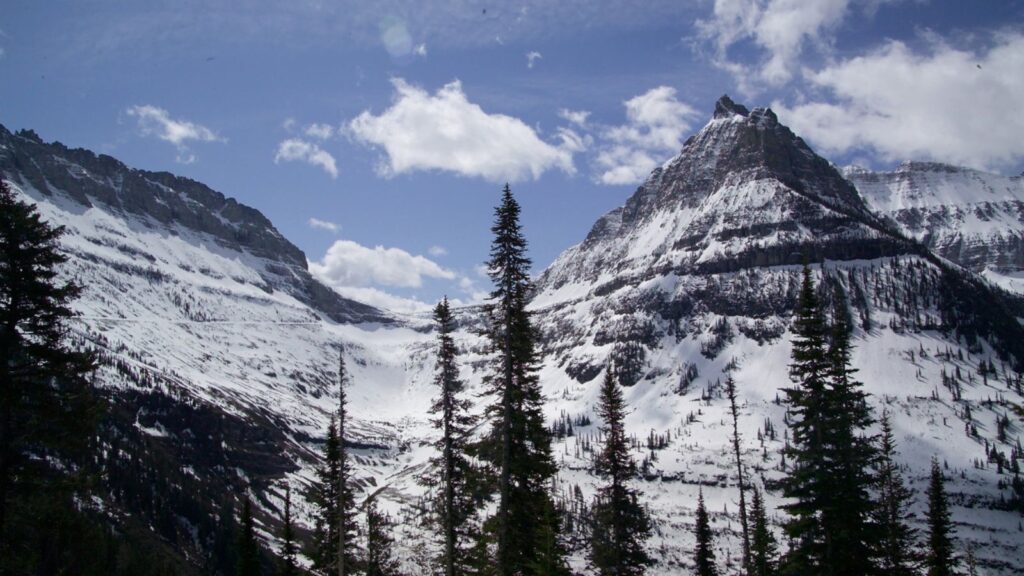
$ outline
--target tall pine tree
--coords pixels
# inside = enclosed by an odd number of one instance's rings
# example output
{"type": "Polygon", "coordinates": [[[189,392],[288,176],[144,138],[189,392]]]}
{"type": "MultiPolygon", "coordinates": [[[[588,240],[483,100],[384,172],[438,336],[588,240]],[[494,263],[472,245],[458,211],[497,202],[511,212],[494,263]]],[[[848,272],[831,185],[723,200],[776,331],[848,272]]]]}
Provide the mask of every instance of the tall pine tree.
{"type": "Polygon", "coordinates": [[[291,508],[291,495],[290,486],[286,484],[285,489],[284,509],[283,511],[281,539],[282,541],[280,567],[278,571],[279,576],[296,576],[297,572],[297,562],[296,558],[297,550],[295,539],[294,525],[291,508]]]}
{"type": "Polygon", "coordinates": [[[794,335],[790,376],[797,386],[785,390],[792,421],[791,428],[792,444],[787,451],[793,462],[793,468],[783,483],[784,493],[792,501],[784,507],[791,517],[784,527],[792,543],[783,566],[785,574],[815,573],[839,576],[860,576],[874,571],[874,551],[873,503],[870,492],[874,481],[871,472],[876,454],[872,439],[865,431],[873,422],[867,398],[850,365],[850,330],[842,286],[836,285],[832,328],[827,329],[809,269],[806,265],[793,329],[794,335]]]}
{"type": "Polygon", "coordinates": [[[827,537],[831,545],[831,553],[825,563],[831,574],[839,576],[860,576],[871,573],[874,568],[877,534],[873,521],[875,507],[870,490],[876,485],[872,472],[877,456],[874,439],[865,432],[874,422],[866,394],[854,376],[855,370],[851,366],[851,355],[849,313],[842,285],[837,282],[834,286],[832,323],[827,354],[829,363],[828,404],[825,450],[832,486],[829,492],[824,514],[827,537]]]}
{"type": "Polygon", "coordinates": [[[742,535],[742,562],[745,570],[749,573],[750,569],[750,543],[749,526],[746,505],[746,483],[741,453],[740,438],[738,430],[738,412],[736,386],[734,380],[730,374],[726,380],[725,385],[727,396],[729,401],[733,427],[732,444],[736,463],[737,481],[739,488],[739,512],[742,535]]]}
{"type": "Polygon", "coordinates": [[[337,416],[331,418],[324,449],[324,462],[317,472],[318,478],[313,499],[316,505],[316,526],[314,560],[314,567],[323,574],[343,576],[354,573],[356,565],[355,540],[357,531],[355,503],[351,480],[351,470],[344,442],[344,432],[347,419],[347,399],[346,390],[348,378],[342,349],[339,358],[338,379],[339,395],[337,416]]]}
{"type": "Polygon", "coordinates": [[[880,448],[876,474],[877,478],[878,500],[876,511],[876,522],[879,533],[877,554],[880,572],[888,576],[912,576],[916,574],[917,558],[913,551],[915,547],[915,531],[909,524],[910,515],[909,508],[911,493],[904,485],[895,459],[896,453],[896,445],[888,413],[883,413],[881,420],[880,448]]]}
{"type": "Polygon", "coordinates": [[[470,482],[474,475],[467,453],[467,438],[474,420],[468,413],[470,402],[460,396],[464,391],[464,384],[459,376],[456,347],[453,339],[454,323],[447,297],[435,307],[434,318],[438,332],[437,343],[438,347],[435,380],[439,393],[431,408],[434,426],[441,430],[441,437],[434,445],[440,454],[431,462],[439,471],[438,477],[430,477],[427,483],[440,487],[437,508],[443,541],[441,561],[445,576],[460,576],[470,572],[470,550],[475,532],[472,528],[475,500],[470,482]]]}
{"type": "Polygon", "coordinates": [[[338,471],[340,462],[339,443],[335,417],[331,416],[324,447],[323,462],[317,469],[317,479],[311,499],[315,506],[314,516],[315,520],[314,549],[312,553],[314,569],[323,574],[332,574],[335,567],[338,518],[337,512],[338,502],[338,471]]]}
{"type": "Polygon", "coordinates": [[[777,546],[775,538],[768,524],[767,515],[763,499],[759,489],[754,487],[752,496],[751,513],[752,526],[751,535],[751,561],[747,572],[748,576],[774,576],[777,572],[777,546]]]}
{"type": "Polygon", "coordinates": [[[792,461],[790,472],[782,481],[783,493],[791,502],[782,506],[790,517],[783,526],[791,545],[784,560],[783,573],[797,575],[827,573],[825,565],[831,554],[831,542],[824,526],[832,480],[826,456],[827,425],[829,409],[827,390],[830,369],[827,355],[826,326],[809,268],[805,265],[793,329],[790,378],[797,385],[784,390],[791,421],[791,443],[785,454],[792,461]]]}
{"type": "Polygon", "coordinates": [[[613,371],[609,365],[600,391],[598,413],[603,422],[604,445],[595,458],[595,472],[607,481],[598,491],[592,510],[592,527],[590,560],[599,575],[606,576],[632,576],[642,574],[652,562],[643,545],[651,534],[650,518],[638,501],[638,492],[627,484],[636,474],[636,466],[629,452],[629,443],[624,426],[626,407],[622,392],[613,375],[613,371]]]}
{"type": "Polygon", "coordinates": [[[368,500],[366,511],[367,533],[367,544],[365,568],[365,576],[399,576],[398,562],[394,555],[393,547],[394,541],[392,534],[393,523],[390,517],[378,509],[375,498],[368,500]]]}
{"type": "Polygon", "coordinates": [[[702,490],[700,490],[696,515],[696,522],[695,529],[696,543],[694,551],[694,559],[696,567],[696,576],[718,576],[713,547],[713,536],[710,526],[709,517],[705,505],[702,490]]]}
{"type": "MultiPolygon", "coordinates": [[[[74,314],[68,305],[80,294],[80,288],[72,282],[58,280],[59,268],[67,259],[59,250],[59,240],[64,231],[43,221],[36,207],[19,200],[6,182],[0,179],[0,573],[6,570],[8,560],[37,552],[40,544],[24,540],[37,529],[48,530],[44,525],[11,525],[11,510],[28,505],[34,495],[48,494],[50,498],[72,499],[71,493],[65,494],[67,471],[78,469],[87,461],[88,440],[93,436],[96,404],[86,375],[95,367],[92,355],[69,348],[66,323],[74,314]],[[20,546],[32,546],[33,550],[20,550],[20,546]]],[[[17,515],[31,523],[39,515],[27,510],[17,515]]]]}
{"type": "Polygon", "coordinates": [[[237,557],[236,576],[259,576],[260,572],[259,549],[256,539],[250,499],[247,495],[244,499],[239,522],[239,532],[236,551],[237,557]]]}
{"type": "Polygon", "coordinates": [[[951,534],[952,528],[950,515],[942,471],[937,460],[932,460],[930,481],[927,493],[928,505],[926,516],[928,529],[927,548],[924,561],[927,576],[952,576],[956,574],[953,544],[951,534]]]}
{"type": "Polygon", "coordinates": [[[487,523],[493,532],[497,550],[496,569],[500,576],[568,573],[559,539],[559,521],[550,492],[556,468],[551,451],[551,433],[544,424],[543,399],[536,371],[535,336],[526,305],[530,287],[530,261],[526,255],[526,242],[519,223],[520,207],[506,184],[499,206],[495,209],[494,236],[488,268],[494,286],[488,306],[488,333],[496,359],[494,370],[488,379],[490,391],[497,400],[486,411],[493,424],[478,453],[495,467],[498,500],[496,515],[487,523]]]}

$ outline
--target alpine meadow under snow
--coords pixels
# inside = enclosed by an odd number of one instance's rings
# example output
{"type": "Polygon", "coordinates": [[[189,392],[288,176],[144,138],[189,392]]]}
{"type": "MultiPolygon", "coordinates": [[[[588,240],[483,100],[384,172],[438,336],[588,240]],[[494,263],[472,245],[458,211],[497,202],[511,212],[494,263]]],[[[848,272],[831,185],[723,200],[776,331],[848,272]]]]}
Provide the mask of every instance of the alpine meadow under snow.
{"type": "MultiPolygon", "coordinates": [[[[698,493],[705,503],[719,574],[741,573],[743,549],[727,378],[735,382],[740,457],[746,470],[747,506],[755,487],[763,497],[769,528],[785,552],[783,480],[793,467],[785,390],[795,385],[790,376],[794,323],[805,262],[826,312],[838,301],[851,324],[852,363],[876,419],[888,414],[901,474],[912,494],[910,525],[925,533],[926,491],[936,459],[946,480],[956,554],[976,562],[978,574],[1009,575],[1024,571],[1024,487],[1017,482],[1024,431],[1024,180],[939,164],[907,163],[891,173],[833,166],[763,108],[748,109],[722,96],[709,122],[615,208],[535,279],[524,301],[537,337],[537,374],[556,472],[550,483],[570,567],[574,573],[590,574],[588,507],[607,480],[593,470],[606,433],[598,408],[608,370],[621,386],[626,439],[637,472],[627,482],[651,520],[648,574],[693,574],[698,493]]],[[[440,433],[429,411],[436,398],[437,330],[432,316],[384,311],[337,295],[309,273],[305,256],[261,214],[189,179],[129,168],[111,157],[44,141],[31,131],[12,133],[0,126],[0,175],[49,222],[66,228],[59,247],[69,258],[60,275],[82,286],[67,338],[97,354],[96,387],[111,406],[98,429],[96,466],[103,472],[86,506],[120,529],[171,553],[182,573],[225,570],[219,531],[245,494],[252,500],[253,528],[266,568],[280,548],[286,488],[299,542],[310,542],[316,512],[310,498],[329,422],[338,408],[338,354],[347,364],[347,418],[344,438],[360,525],[371,507],[392,517],[395,555],[402,574],[428,574],[445,541],[422,517],[432,498],[429,483],[440,433]]],[[[491,434],[485,408],[497,402],[487,308],[468,306],[451,309],[452,335],[476,440],[491,434]]],[[[310,567],[311,551],[300,547],[299,565],[310,567]]]]}

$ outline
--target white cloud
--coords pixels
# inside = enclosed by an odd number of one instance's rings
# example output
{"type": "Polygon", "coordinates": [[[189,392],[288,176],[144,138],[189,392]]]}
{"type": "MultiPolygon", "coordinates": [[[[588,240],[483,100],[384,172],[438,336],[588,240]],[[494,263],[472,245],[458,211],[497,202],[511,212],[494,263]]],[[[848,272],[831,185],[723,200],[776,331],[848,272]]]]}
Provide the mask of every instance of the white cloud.
{"type": "Polygon", "coordinates": [[[827,52],[834,32],[848,13],[852,4],[860,4],[868,14],[886,0],[816,0],[809,2],[802,0],[715,0],[712,18],[700,20],[696,24],[703,38],[712,42],[715,47],[714,61],[720,67],[732,73],[736,78],[742,91],[748,94],[755,93],[758,82],[778,87],[791,80],[800,67],[800,56],[807,44],[812,44],[821,51],[827,52]],[[737,45],[750,41],[764,54],[758,63],[742,64],[730,58],[729,50],[737,45]]]}
{"type": "Polygon", "coordinates": [[[456,278],[455,273],[420,255],[413,255],[399,248],[367,247],[350,240],[336,240],[319,262],[311,262],[309,266],[311,271],[332,286],[353,286],[357,287],[378,286],[416,288],[422,285],[423,277],[452,280],[456,278]]]}
{"type": "Polygon", "coordinates": [[[596,161],[601,172],[597,178],[600,183],[612,185],[631,184],[644,180],[654,168],[661,164],[667,157],[678,152],[682,145],[684,135],[691,129],[690,120],[699,115],[693,108],[677,99],[675,89],[667,86],[660,86],[625,102],[627,120],[626,124],[605,129],[601,135],[602,139],[596,161]]]}
{"type": "Polygon", "coordinates": [[[413,52],[417,55],[423,57],[427,57],[428,53],[427,47],[425,43],[421,43],[414,48],[413,52]]]}
{"type": "Polygon", "coordinates": [[[426,312],[432,310],[435,304],[424,302],[418,299],[399,296],[373,287],[332,286],[333,289],[344,297],[393,312],[411,314],[426,312]]]}
{"type": "Polygon", "coordinates": [[[590,111],[578,110],[580,111],[563,108],[558,111],[559,117],[581,128],[586,127],[587,120],[591,113],[590,111]]]}
{"type": "Polygon", "coordinates": [[[184,120],[179,120],[172,119],[167,110],[151,105],[135,105],[126,110],[127,115],[137,117],[139,130],[144,135],[153,135],[174,145],[178,151],[177,161],[186,164],[194,162],[196,158],[188,147],[187,142],[192,141],[208,142],[217,141],[225,141],[207,127],[184,120]]]}
{"type": "Polygon", "coordinates": [[[308,221],[308,225],[313,228],[329,231],[333,233],[339,232],[341,228],[339,225],[333,222],[323,220],[312,217],[308,221]]]}
{"type": "Polygon", "coordinates": [[[527,67],[531,70],[534,66],[536,61],[543,58],[542,54],[537,51],[532,51],[526,54],[527,62],[527,67]]]}
{"type": "Polygon", "coordinates": [[[429,248],[428,252],[431,256],[438,257],[444,256],[448,254],[448,250],[443,247],[438,245],[434,245],[429,248]]]}
{"type": "Polygon", "coordinates": [[[301,161],[321,168],[333,178],[337,178],[338,174],[335,158],[316,144],[296,138],[291,138],[280,142],[274,158],[275,163],[282,161],[301,161]]]}
{"type": "Polygon", "coordinates": [[[332,138],[335,134],[335,129],[333,125],[319,123],[315,123],[308,126],[304,129],[304,133],[308,137],[320,140],[326,140],[332,138]]]}
{"type": "Polygon", "coordinates": [[[559,169],[572,175],[575,171],[571,151],[543,141],[534,130],[517,118],[501,114],[489,114],[467,99],[458,80],[445,85],[433,95],[400,79],[394,79],[395,96],[391,107],[376,116],[366,110],[348,124],[349,131],[358,141],[383,148],[388,158],[379,171],[385,177],[418,170],[446,170],[465,176],[480,177],[493,182],[518,181],[529,178],[537,179],[549,169],[559,169]]]}
{"type": "Polygon", "coordinates": [[[806,102],[790,107],[775,102],[773,106],[785,122],[826,152],[868,150],[888,160],[926,158],[982,168],[994,168],[1010,164],[1024,157],[1024,115],[1019,113],[1019,103],[1024,102],[1024,38],[1021,33],[994,34],[989,48],[976,51],[958,49],[933,37],[924,51],[914,51],[901,42],[891,41],[866,55],[838,62],[808,75],[808,81],[832,94],[832,102],[806,102]]]}

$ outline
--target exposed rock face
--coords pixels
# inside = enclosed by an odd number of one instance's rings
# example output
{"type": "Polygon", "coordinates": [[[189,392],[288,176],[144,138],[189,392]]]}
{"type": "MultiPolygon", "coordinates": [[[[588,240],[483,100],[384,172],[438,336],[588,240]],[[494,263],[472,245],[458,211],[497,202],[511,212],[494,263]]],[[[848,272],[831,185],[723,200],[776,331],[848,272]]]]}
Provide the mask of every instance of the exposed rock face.
{"type": "Polygon", "coordinates": [[[750,266],[799,264],[804,260],[870,258],[904,252],[911,248],[885,230],[885,224],[871,213],[854,187],[779,121],[771,109],[757,108],[750,112],[723,96],[709,124],[686,142],[680,154],[661,168],[655,170],[623,206],[599,219],[583,243],[567,251],[538,281],[541,291],[610,273],[620,282],[625,278],[636,281],[673,272],[738,270],[750,266]]]}
{"type": "Polygon", "coordinates": [[[1024,270],[1024,177],[1006,177],[971,169],[926,162],[906,162],[892,172],[874,172],[855,167],[844,168],[845,177],[854,184],[874,210],[893,219],[907,235],[919,240],[936,253],[975,272],[990,270],[1000,273],[1014,273],[1024,270]]]}
{"type": "Polygon", "coordinates": [[[337,321],[348,322],[372,321],[390,322],[389,316],[369,306],[344,299],[312,278],[308,272],[304,253],[280,234],[263,214],[196,181],[164,172],[151,172],[129,168],[114,158],[82,149],[70,149],[58,142],[48,144],[32,131],[21,131],[15,134],[0,125],[0,172],[4,177],[47,196],[59,192],[71,198],[85,208],[100,206],[106,212],[132,218],[154,229],[161,229],[172,235],[186,230],[208,237],[227,250],[250,254],[264,261],[261,273],[267,290],[282,290],[337,321]]]}

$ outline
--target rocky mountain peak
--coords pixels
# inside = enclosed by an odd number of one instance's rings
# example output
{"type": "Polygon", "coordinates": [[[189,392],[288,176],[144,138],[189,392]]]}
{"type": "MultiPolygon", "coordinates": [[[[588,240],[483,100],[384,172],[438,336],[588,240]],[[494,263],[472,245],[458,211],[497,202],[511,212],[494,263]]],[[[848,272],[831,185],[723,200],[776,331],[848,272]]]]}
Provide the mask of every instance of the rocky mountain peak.
{"type": "Polygon", "coordinates": [[[736,103],[727,95],[722,95],[716,103],[713,118],[730,118],[736,115],[745,117],[749,115],[749,110],[745,107],[736,103]]]}

